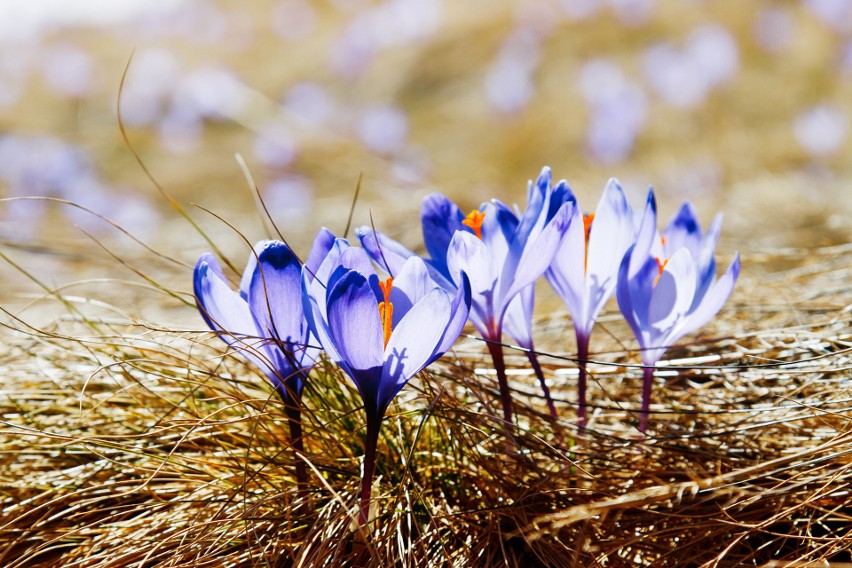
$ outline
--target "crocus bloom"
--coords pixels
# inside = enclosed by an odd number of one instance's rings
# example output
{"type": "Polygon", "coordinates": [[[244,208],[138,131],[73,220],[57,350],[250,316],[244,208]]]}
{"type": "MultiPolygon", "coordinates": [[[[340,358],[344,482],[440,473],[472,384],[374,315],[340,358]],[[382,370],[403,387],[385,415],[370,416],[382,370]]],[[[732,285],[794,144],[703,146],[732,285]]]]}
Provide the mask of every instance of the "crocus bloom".
{"type": "MultiPolygon", "coordinates": [[[[560,181],[555,188],[551,186],[551,171],[545,166],[536,182],[528,185],[528,205],[520,217],[511,208],[495,199],[465,217],[458,207],[443,195],[437,194],[425,198],[421,215],[425,245],[431,257],[427,262],[436,280],[449,290],[460,286],[462,272],[470,278],[472,293],[470,320],[486,341],[497,371],[505,421],[510,423],[512,419],[511,401],[500,342],[504,328],[527,352],[533,362],[553,412],[553,407],[532,349],[531,324],[535,282],[548,267],[569,224],[574,205],[566,181],[560,181]]],[[[358,230],[365,247],[378,262],[392,271],[401,259],[414,254],[402,246],[368,228],[358,230]]]]}
{"type": "Polygon", "coordinates": [[[344,240],[338,239],[312,280],[306,270],[302,277],[304,308],[312,329],[327,353],[355,383],[364,403],[367,421],[364,469],[361,490],[361,509],[359,521],[363,524],[367,523],[376,448],[380,425],[388,405],[404,385],[417,373],[446,352],[458,338],[468,317],[471,295],[469,283],[463,275],[456,294],[451,294],[433,282],[422,259],[414,256],[405,261],[393,277],[380,281],[373,270],[368,255],[361,249],[351,248],[344,240]]]}
{"type": "Polygon", "coordinates": [[[615,291],[619,267],[624,254],[632,243],[635,235],[633,213],[617,180],[611,179],[606,186],[595,213],[583,215],[579,206],[574,208],[571,223],[546,275],[553,288],[563,300],[572,319],[575,332],[580,372],[578,383],[578,415],[581,425],[585,425],[586,401],[586,366],[590,337],[596,320],[604,306],[615,291]]]}
{"type": "MultiPolygon", "coordinates": [[[[301,294],[301,262],[285,243],[278,241],[263,241],[256,245],[243,274],[238,293],[232,290],[214,256],[208,253],[201,256],[194,269],[194,291],[199,310],[206,323],[222,339],[265,374],[284,403],[290,427],[291,443],[296,451],[303,451],[300,416],[301,394],[306,377],[319,354],[303,314],[301,294]]],[[[316,267],[333,244],[333,234],[323,229],[317,236],[306,265],[310,269],[316,267]]],[[[296,474],[298,482],[303,485],[307,479],[302,460],[296,460],[296,474]]]]}
{"type": "Polygon", "coordinates": [[[626,254],[620,266],[616,293],[619,306],[640,344],[644,369],[643,396],[639,428],[644,432],[647,422],[654,367],[667,349],[680,338],[704,325],[718,312],[731,293],[740,271],[740,260],[738,254],[724,274],[717,280],[714,254],[721,226],[721,216],[717,216],[707,233],[703,234],[692,206],[686,203],[671,221],[660,237],[656,227],[656,207],[653,192],[650,192],[636,242],[626,254]]]}

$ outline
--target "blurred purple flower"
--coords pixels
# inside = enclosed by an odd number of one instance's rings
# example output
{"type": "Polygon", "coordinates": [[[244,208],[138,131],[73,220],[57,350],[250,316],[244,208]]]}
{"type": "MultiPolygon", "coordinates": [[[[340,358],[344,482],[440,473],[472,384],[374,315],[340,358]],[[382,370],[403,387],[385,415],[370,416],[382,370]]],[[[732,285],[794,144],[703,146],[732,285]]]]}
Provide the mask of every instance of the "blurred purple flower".
{"type": "Polygon", "coordinates": [[[626,159],[632,151],[636,138],[645,126],[648,105],[645,93],[637,86],[628,80],[617,66],[605,60],[593,60],[585,65],[581,73],[580,82],[581,91],[590,109],[589,125],[587,132],[587,146],[592,157],[599,162],[612,164],[626,159]]]}
{"type": "Polygon", "coordinates": [[[121,95],[120,104],[121,119],[129,126],[142,126],[154,124],[163,114],[168,101],[180,74],[179,64],[176,57],[170,52],[164,49],[146,49],[137,53],[131,62],[121,95]]]}
{"type": "Polygon", "coordinates": [[[172,96],[171,107],[171,112],[189,119],[198,118],[211,119],[233,118],[241,113],[247,101],[245,87],[238,77],[230,70],[223,67],[209,65],[200,67],[181,77],[172,96]]]}
{"type": "Polygon", "coordinates": [[[254,156],[262,163],[268,166],[279,168],[284,168],[291,164],[297,157],[299,148],[295,136],[287,125],[281,122],[272,122],[261,127],[255,138],[253,149],[254,156]]]}
{"type": "Polygon", "coordinates": [[[42,54],[42,70],[46,83],[54,92],[63,97],[76,98],[83,97],[91,91],[95,71],[91,57],[83,50],[73,45],[65,43],[53,46],[42,54]]]}
{"type": "Polygon", "coordinates": [[[805,7],[823,23],[841,34],[852,31],[852,4],[847,0],[804,0],[805,7]]]}
{"type": "Polygon", "coordinates": [[[390,106],[377,106],[368,109],[362,114],[358,122],[357,130],[359,138],[369,150],[380,155],[391,155],[400,152],[404,147],[408,133],[408,118],[401,109],[390,106]]]}
{"type": "Polygon", "coordinates": [[[317,83],[305,82],[292,86],[284,96],[283,105],[285,111],[299,121],[311,126],[320,126],[326,124],[332,119],[334,110],[334,102],[326,89],[317,83]]]}
{"type": "Polygon", "coordinates": [[[807,109],[796,117],[793,127],[794,136],[802,148],[811,155],[817,157],[830,155],[840,150],[846,141],[849,119],[843,111],[832,105],[824,104],[807,109]]]}
{"type": "Polygon", "coordinates": [[[363,250],[350,248],[344,240],[338,239],[311,281],[309,272],[304,270],[302,286],[304,306],[311,328],[328,354],[355,383],[363,401],[367,420],[364,467],[361,489],[361,509],[359,519],[362,525],[367,523],[375,461],[375,453],[381,421],[389,404],[399,391],[414,375],[444,354],[458,338],[467,319],[471,300],[470,286],[465,275],[456,294],[449,293],[432,280],[422,259],[413,256],[404,262],[396,276],[381,282],[373,271],[368,257],[363,250]]]}
{"type": "Polygon", "coordinates": [[[650,19],[656,6],[656,0],[609,0],[609,3],[619,21],[628,26],[637,26],[643,24],[650,19]]]}
{"type": "Polygon", "coordinates": [[[360,74],[372,60],[375,54],[384,49],[398,46],[425,39],[437,31],[440,19],[441,5],[438,0],[389,0],[357,14],[349,24],[332,51],[332,65],[335,71],[345,77],[354,77],[360,74]]]}
{"type": "Polygon", "coordinates": [[[739,52],[736,42],[730,32],[724,27],[713,24],[706,24],[694,29],[689,35],[682,51],[669,44],[658,44],[645,51],[643,64],[645,76],[652,89],[668,103],[678,107],[689,108],[702,104],[712,90],[732,79],[739,67],[739,52]]]}
{"type": "Polygon", "coordinates": [[[615,290],[619,268],[622,258],[634,240],[634,214],[618,181],[612,178],[608,183],[594,213],[583,215],[579,205],[575,206],[569,227],[546,274],[548,280],[565,304],[573,322],[580,365],[580,373],[578,383],[578,415],[581,425],[585,425],[586,405],[586,365],[590,338],[596,319],[615,290]]]}
{"type": "Polygon", "coordinates": [[[296,218],[304,215],[311,210],[314,191],[310,179],[295,175],[287,175],[278,178],[267,184],[264,194],[264,201],[271,214],[275,217],[296,218]]]}
{"type": "Polygon", "coordinates": [[[505,113],[518,112],[524,108],[534,94],[533,76],[540,59],[539,37],[530,30],[522,28],[511,34],[504,42],[497,57],[488,69],[484,82],[486,98],[495,110],[505,113]]]}
{"type": "Polygon", "coordinates": [[[639,342],[644,370],[642,403],[639,428],[643,433],[647,426],[654,369],[666,350],[683,336],[706,324],[720,309],[731,293],[740,271],[740,261],[738,253],[722,277],[717,280],[714,254],[721,227],[721,215],[717,216],[706,234],[702,234],[701,228],[692,206],[686,203],[669,223],[661,236],[657,231],[656,203],[651,190],[637,235],[635,244],[629,249],[620,265],[616,290],[619,307],[639,342]]]}
{"type": "Polygon", "coordinates": [[[310,2],[303,0],[281,0],[272,8],[271,20],[272,28],[279,37],[289,41],[299,41],[310,35],[316,27],[317,16],[316,11],[310,2]]]}
{"type": "Polygon", "coordinates": [[[753,33],[758,44],[761,48],[770,53],[778,53],[789,47],[796,31],[796,22],[790,11],[777,7],[763,9],[758,12],[753,27],[753,33]]]}

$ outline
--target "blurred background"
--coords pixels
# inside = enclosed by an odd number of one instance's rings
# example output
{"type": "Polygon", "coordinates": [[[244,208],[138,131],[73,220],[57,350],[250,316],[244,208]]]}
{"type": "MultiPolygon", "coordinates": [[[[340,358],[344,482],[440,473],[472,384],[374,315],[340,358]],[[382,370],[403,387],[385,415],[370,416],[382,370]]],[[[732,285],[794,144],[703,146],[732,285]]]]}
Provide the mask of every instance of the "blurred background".
{"type": "MultiPolygon", "coordinates": [[[[178,217],[134,158],[133,150],[160,185],[189,211],[214,240],[245,248],[235,231],[193,203],[217,213],[253,240],[265,236],[253,197],[234,154],[241,154],[280,230],[298,247],[305,247],[321,224],[342,233],[359,176],[364,174],[353,224],[371,223],[417,250],[421,243],[418,212],[423,195],[443,191],[468,209],[491,197],[524,204],[527,183],[546,164],[571,184],[585,209],[593,209],[608,178],[619,177],[637,208],[651,184],[657,192],[662,219],[670,217],[685,198],[693,201],[707,224],[717,210],[725,212],[722,255],[781,247],[811,247],[852,241],[852,3],[847,0],[518,0],[509,2],[426,0],[219,0],[75,0],[0,1],[0,191],[4,197],[46,197],[71,201],[104,215],[149,244],[162,247],[190,263],[209,246],[178,217]],[[119,113],[132,149],[121,139],[119,113]]],[[[0,203],[0,235],[6,254],[57,278],[71,256],[84,265],[92,259],[75,255],[96,240],[126,239],[114,227],[82,209],[43,200],[15,199],[0,203]]],[[[7,271],[4,282],[23,280],[7,271]]]]}

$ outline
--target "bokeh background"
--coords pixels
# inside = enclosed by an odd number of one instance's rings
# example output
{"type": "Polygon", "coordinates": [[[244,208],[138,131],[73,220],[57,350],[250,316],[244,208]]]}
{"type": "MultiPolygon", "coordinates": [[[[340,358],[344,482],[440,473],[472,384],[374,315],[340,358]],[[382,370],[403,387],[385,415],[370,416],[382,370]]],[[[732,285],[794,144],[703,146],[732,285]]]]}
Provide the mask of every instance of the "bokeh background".
{"type": "MultiPolygon", "coordinates": [[[[145,252],[102,219],[76,207],[21,197],[40,196],[72,201],[105,215],[141,239],[190,263],[209,246],[168,204],[133,156],[135,151],[154,179],[227,251],[246,247],[234,230],[193,203],[222,216],[252,241],[267,231],[235,155],[241,154],[280,230],[298,247],[305,247],[321,224],[342,232],[359,176],[363,176],[353,224],[372,223],[416,249],[420,246],[418,211],[423,195],[443,191],[468,209],[491,197],[524,203],[526,184],[546,164],[572,185],[584,206],[592,210],[608,178],[619,177],[637,208],[651,184],[656,189],[662,218],[671,215],[685,198],[694,201],[707,223],[718,210],[726,215],[721,254],[831,245],[852,241],[852,3],[847,0],[519,0],[510,2],[426,0],[260,0],[256,1],[144,0],[0,2],[0,193],[13,199],[0,202],[0,235],[6,254],[52,285],[62,283],[65,271],[116,263],[91,240],[145,252]],[[121,138],[119,113],[132,148],[121,138]]],[[[6,293],[32,282],[11,268],[2,276],[6,293]]]]}

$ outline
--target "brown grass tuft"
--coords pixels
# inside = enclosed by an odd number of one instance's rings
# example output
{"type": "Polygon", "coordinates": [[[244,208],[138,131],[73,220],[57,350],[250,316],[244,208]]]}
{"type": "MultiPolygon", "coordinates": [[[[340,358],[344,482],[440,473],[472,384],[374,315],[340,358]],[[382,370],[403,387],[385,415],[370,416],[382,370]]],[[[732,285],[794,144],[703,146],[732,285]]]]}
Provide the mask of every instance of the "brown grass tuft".
{"type": "MultiPolygon", "coordinates": [[[[463,339],[453,353],[405,389],[385,420],[378,453],[375,520],[369,536],[352,530],[365,422],[353,386],[331,363],[318,365],[304,394],[306,457],[313,488],[305,500],[297,495],[284,411],[265,381],[208,333],[170,330],[104,312],[73,313],[39,330],[11,317],[2,358],[6,374],[0,397],[0,499],[0,564],[7,567],[308,566],[800,566],[852,561],[852,515],[847,504],[852,483],[852,308],[850,296],[852,246],[808,252],[792,251],[750,259],[732,304],[692,342],[671,350],[655,386],[650,434],[645,440],[635,431],[641,374],[629,335],[613,316],[596,332],[589,430],[575,428],[573,363],[563,357],[543,357],[561,415],[561,446],[522,354],[509,355],[518,421],[509,444],[497,415],[497,387],[477,340],[463,339]]],[[[536,328],[545,351],[565,352],[565,320],[550,318],[536,328]]]]}

